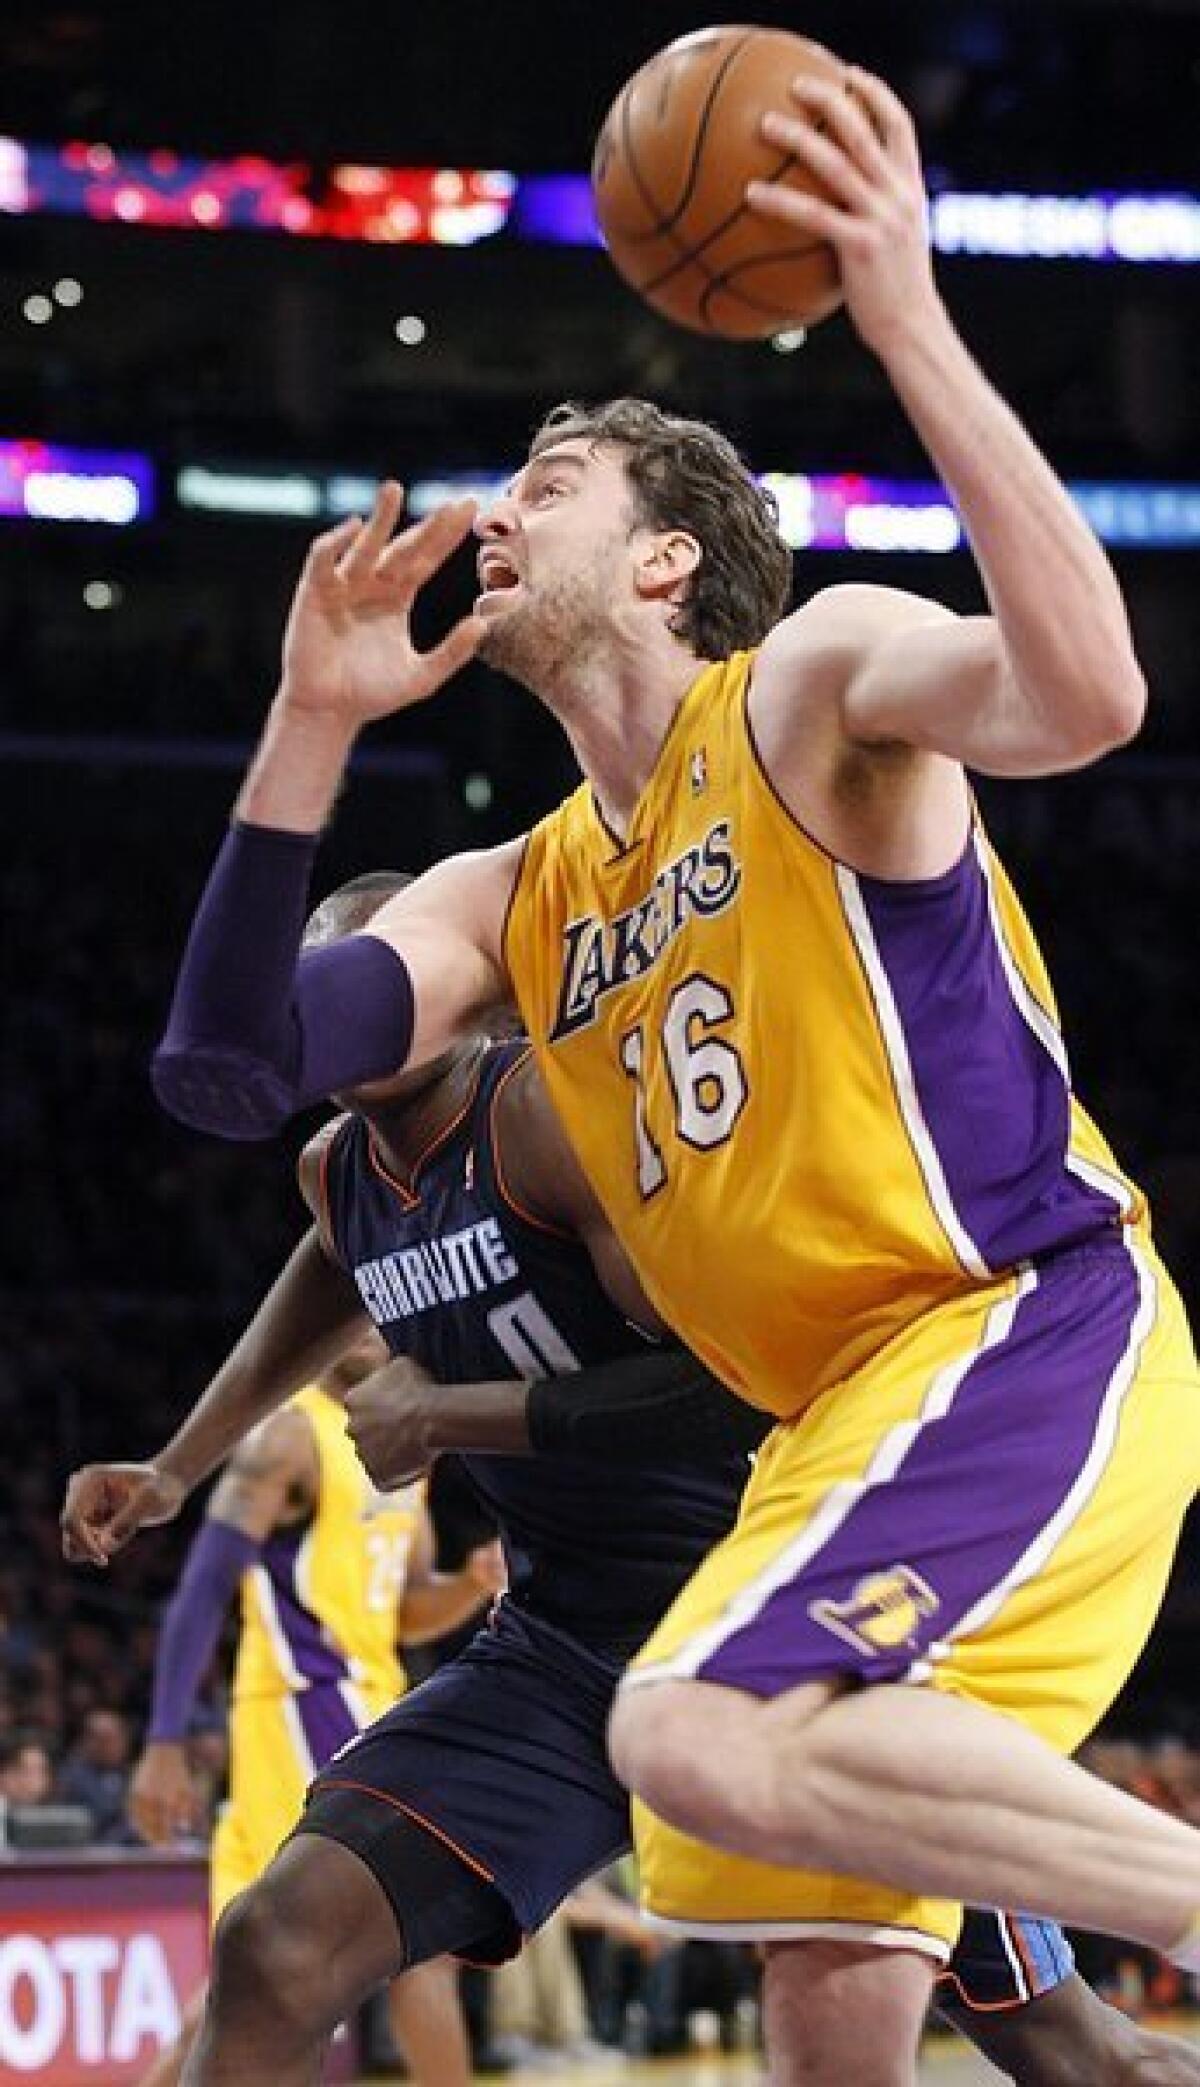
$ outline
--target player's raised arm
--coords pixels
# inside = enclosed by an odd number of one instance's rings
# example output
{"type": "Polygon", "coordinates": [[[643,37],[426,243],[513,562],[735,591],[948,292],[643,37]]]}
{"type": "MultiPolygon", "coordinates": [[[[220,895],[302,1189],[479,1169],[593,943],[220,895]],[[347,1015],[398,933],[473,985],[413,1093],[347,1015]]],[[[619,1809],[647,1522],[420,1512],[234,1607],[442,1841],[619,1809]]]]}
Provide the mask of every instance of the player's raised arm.
{"type": "Polygon", "coordinates": [[[459,501],[394,536],[401,491],[384,486],[367,524],[347,523],[314,544],[296,591],[287,628],[279,690],[193,924],[164,1037],[154,1058],[152,1081],[163,1107],[190,1125],[238,1140],[267,1136],[306,1104],[437,1052],[476,1005],[503,997],[498,980],[500,929],[520,849],[471,858],[427,890],[412,911],[414,948],[378,932],[299,956],[312,863],[353,742],[363,725],[433,694],[477,649],[481,622],[469,615],[427,653],[412,646],[410,616],[417,592],[466,536],[474,504],[459,501]]]}
{"type": "Polygon", "coordinates": [[[813,77],[795,82],[792,107],[770,113],[762,127],[772,143],[796,154],[832,193],[829,201],[779,185],[751,184],[750,207],[836,247],[848,313],[865,344],[876,354],[961,517],[977,561],[993,618],[907,620],[862,646],[843,691],[847,735],[864,743],[901,742],[949,755],[986,773],[1025,774],[1075,768],[1129,739],[1142,723],[1145,690],[1117,580],[1096,537],[1024,427],[984,377],[956,330],[937,292],[930,259],[924,181],[913,124],[905,107],[883,80],[852,68],[849,93],[813,77]]]}

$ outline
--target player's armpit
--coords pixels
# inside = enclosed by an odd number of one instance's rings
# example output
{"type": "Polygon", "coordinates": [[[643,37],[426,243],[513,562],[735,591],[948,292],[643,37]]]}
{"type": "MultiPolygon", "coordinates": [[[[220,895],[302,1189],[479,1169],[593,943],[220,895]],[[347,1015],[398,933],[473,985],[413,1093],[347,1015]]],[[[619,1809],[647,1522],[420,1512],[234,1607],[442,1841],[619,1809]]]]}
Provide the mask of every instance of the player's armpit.
{"type": "Polygon", "coordinates": [[[771,1418],[737,1398],[685,1348],[653,1351],[536,1382],[529,1387],[527,1411],[529,1439],[536,1454],[564,1454],[622,1466],[684,1462],[711,1462],[715,1457],[747,1454],[759,1446],[772,1425],[771,1418]]]}
{"type": "Polygon", "coordinates": [[[332,1149],[340,1133],[350,1119],[344,1112],[324,1123],[303,1148],[297,1161],[297,1183],[302,1197],[314,1220],[314,1233],[330,1263],[340,1267],[333,1238],[328,1205],[327,1170],[332,1149]]]}

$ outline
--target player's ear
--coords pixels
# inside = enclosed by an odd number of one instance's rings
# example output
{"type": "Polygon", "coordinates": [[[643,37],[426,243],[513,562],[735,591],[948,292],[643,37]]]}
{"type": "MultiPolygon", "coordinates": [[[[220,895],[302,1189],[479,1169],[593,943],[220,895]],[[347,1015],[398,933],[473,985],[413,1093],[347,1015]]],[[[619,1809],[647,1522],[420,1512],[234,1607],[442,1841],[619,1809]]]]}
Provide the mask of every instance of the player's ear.
{"type": "Polygon", "coordinates": [[[695,573],[702,559],[702,549],[698,539],[687,531],[675,529],[647,534],[639,554],[636,575],[639,592],[647,596],[671,595],[695,573]]]}

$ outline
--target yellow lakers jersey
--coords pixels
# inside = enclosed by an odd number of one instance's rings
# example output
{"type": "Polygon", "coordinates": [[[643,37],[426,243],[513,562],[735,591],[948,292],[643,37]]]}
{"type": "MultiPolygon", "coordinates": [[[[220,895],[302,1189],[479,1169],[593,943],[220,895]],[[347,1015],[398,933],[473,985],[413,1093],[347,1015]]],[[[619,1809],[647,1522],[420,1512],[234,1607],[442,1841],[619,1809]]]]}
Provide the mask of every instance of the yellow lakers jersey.
{"type": "Polygon", "coordinates": [[[242,1627],[233,1685],[233,1698],[298,1693],[323,1682],[360,1689],[373,1700],[397,1697],[406,1685],[396,1650],[397,1610],[403,1595],[409,1555],[421,1509],[419,1487],[394,1495],[379,1495],[367,1476],[348,1438],[343,1405],[314,1384],[290,1403],[307,1417],[315,1438],[319,1475],[317,1504],[310,1521],[276,1533],[264,1545],[261,1560],[242,1577],[242,1627]]]}
{"type": "Polygon", "coordinates": [[[604,826],[587,783],[532,832],[506,926],[507,964],[550,1094],[610,1219],[661,1313],[735,1390],[772,1412],[789,1415],[872,1356],[923,1312],[965,1287],[1004,1279],[1016,1263],[1138,1217],[1141,1202],[1074,1098],[1051,990],[1037,946],[1005,876],[978,827],[959,863],[942,877],[899,885],[865,877],[831,857],[790,818],[758,762],[746,713],[751,653],[700,670],[675,719],[621,846],[604,826]]]}

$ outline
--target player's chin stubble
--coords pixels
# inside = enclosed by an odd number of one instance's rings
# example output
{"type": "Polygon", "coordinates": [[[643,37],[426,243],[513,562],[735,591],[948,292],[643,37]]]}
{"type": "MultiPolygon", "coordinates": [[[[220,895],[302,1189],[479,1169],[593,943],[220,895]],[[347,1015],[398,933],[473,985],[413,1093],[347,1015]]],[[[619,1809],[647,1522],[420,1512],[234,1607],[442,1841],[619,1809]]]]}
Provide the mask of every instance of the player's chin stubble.
{"type": "Polygon", "coordinates": [[[600,626],[588,593],[576,584],[561,583],[550,592],[513,604],[487,625],[478,653],[479,660],[536,692],[547,689],[591,652],[600,626]]]}

